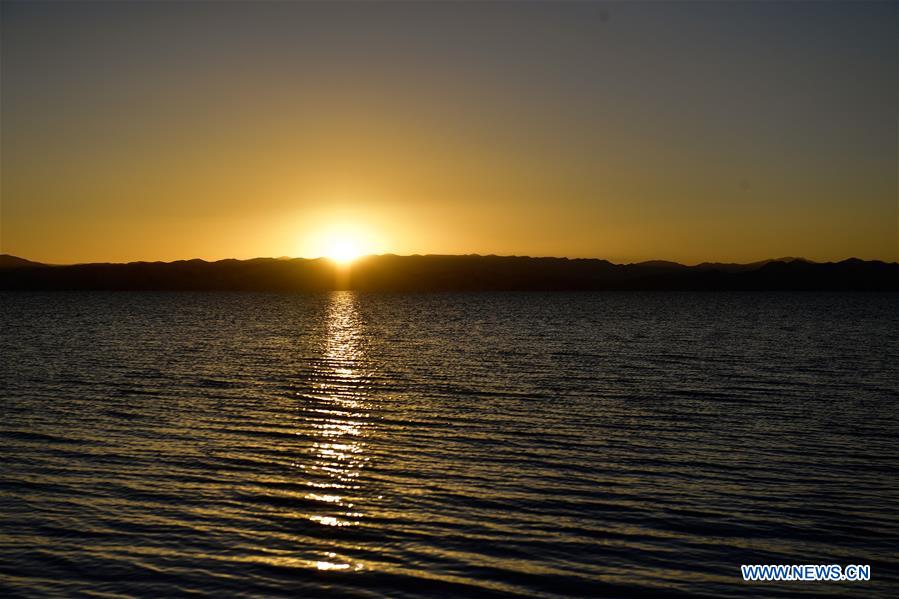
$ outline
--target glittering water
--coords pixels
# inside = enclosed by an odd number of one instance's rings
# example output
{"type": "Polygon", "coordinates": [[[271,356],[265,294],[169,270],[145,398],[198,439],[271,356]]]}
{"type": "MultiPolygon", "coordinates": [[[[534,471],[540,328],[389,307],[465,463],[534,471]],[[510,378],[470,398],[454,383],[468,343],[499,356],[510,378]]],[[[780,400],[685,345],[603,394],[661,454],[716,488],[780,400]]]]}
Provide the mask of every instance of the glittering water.
{"type": "Polygon", "coordinates": [[[0,294],[0,365],[2,468],[0,483],[0,595],[261,596],[636,596],[640,594],[707,596],[891,596],[899,586],[899,296],[868,294],[480,294],[364,295],[342,292],[329,295],[196,294],[0,294]],[[870,563],[873,579],[870,583],[745,584],[739,575],[741,563],[870,563]]]}

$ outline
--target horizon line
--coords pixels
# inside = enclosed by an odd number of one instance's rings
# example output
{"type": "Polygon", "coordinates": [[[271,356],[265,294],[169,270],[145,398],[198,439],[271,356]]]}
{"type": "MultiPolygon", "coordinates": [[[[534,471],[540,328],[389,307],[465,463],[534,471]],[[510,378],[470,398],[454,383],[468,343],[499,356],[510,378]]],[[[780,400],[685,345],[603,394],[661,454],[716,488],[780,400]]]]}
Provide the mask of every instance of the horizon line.
{"type": "MultiPolygon", "coordinates": [[[[706,260],[694,263],[686,263],[665,259],[653,259],[625,262],[615,262],[606,258],[594,257],[543,256],[511,254],[482,254],[476,253],[454,254],[429,253],[398,254],[388,252],[379,254],[365,254],[357,257],[349,264],[372,258],[392,257],[399,258],[446,257],[470,257],[545,260],[588,261],[606,262],[617,266],[661,264],[689,267],[718,264],[746,266],[774,262],[804,262],[814,264],[835,264],[849,261],[878,262],[888,264],[895,264],[899,262],[879,259],[864,259],[852,256],[836,260],[815,260],[799,256],[787,256],[754,260],[746,262],[714,260],[706,260]]],[[[10,258],[44,266],[70,266],[89,265],[170,264],[186,262],[201,262],[209,264],[234,261],[243,262],[258,260],[311,261],[334,261],[328,256],[311,257],[287,256],[259,256],[248,258],[238,258],[232,257],[217,259],[206,259],[197,257],[168,260],[133,260],[117,262],[113,261],[89,261],[65,263],[55,262],[43,262],[8,253],[0,253],[0,258],[10,258]]]]}

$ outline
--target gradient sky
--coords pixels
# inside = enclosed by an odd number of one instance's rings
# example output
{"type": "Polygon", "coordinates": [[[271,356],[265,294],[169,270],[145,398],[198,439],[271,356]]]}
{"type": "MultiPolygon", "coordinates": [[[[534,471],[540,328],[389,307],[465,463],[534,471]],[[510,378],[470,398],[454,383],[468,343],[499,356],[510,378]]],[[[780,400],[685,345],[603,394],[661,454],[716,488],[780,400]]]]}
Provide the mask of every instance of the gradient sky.
{"type": "Polygon", "coordinates": [[[899,257],[899,118],[899,4],[892,2],[385,2],[351,3],[278,2],[3,2],[0,6],[0,183],[0,251],[54,263],[271,256],[318,256],[332,234],[352,234],[366,251],[400,253],[483,253],[607,258],[617,262],[649,259],[747,261],[794,254],[827,261],[851,256],[894,261],[899,257]]]}

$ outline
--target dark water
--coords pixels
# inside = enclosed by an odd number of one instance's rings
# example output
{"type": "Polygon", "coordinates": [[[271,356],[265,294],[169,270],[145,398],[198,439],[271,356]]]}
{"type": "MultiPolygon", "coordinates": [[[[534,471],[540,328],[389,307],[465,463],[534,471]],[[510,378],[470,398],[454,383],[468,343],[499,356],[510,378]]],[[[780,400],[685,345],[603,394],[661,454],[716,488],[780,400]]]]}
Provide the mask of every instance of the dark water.
{"type": "Polygon", "coordinates": [[[708,596],[896,596],[899,580],[899,295],[736,294],[535,294],[357,295],[347,292],[326,295],[180,294],[3,294],[0,345],[2,472],[0,483],[0,595],[265,596],[637,596],[641,594],[708,596]],[[739,568],[742,563],[872,564],[872,582],[743,584],[739,568]]]}

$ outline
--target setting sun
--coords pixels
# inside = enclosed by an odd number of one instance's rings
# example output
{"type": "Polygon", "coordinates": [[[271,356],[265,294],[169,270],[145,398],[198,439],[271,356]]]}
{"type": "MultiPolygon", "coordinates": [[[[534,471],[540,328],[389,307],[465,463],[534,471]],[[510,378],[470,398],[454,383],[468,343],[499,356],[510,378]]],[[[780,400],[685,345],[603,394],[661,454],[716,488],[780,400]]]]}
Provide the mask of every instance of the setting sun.
{"type": "Polygon", "coordinates": [[[325,255],[336,262],[343,264],[349,263],[359,257],[362,253],[359,246],[354,240],[347,238],[335,238],[328,245],[325,255]]]}
{"type": "Polygon", "coordinates": [[[337,224],[328,224],[322,223],[313,226],[307,234],[303,236],[302,243],[299,254],[311,257],[325,257],[339,264],[347,265],[361,256],[376,253],[382,245],[374,235],[370,227],[353,222],[344,221],[337,224]]]}

